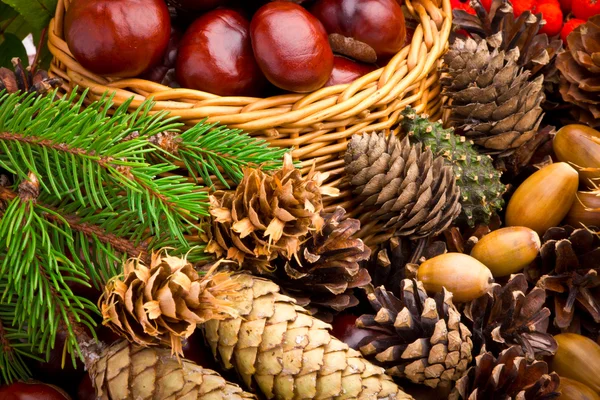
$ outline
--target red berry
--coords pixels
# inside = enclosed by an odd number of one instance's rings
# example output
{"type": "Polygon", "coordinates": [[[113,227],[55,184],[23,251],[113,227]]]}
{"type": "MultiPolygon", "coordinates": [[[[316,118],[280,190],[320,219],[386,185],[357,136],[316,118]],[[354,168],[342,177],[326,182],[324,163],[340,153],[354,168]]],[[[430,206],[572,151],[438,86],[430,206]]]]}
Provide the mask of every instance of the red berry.
{"type": "Polygon", "coordinates": [[[586,20],[595,15],[600,14],[600,1],[596,0],[572,0],[572,11],[575,16],[579,19],[586,20]]]}
{"type": "Polygon", "coordinates": [[[540,33],[545,33],[549,36],[553,36],[558,35],[561,31],[563,24],[563,15],[561,10],[559,6],[551,3],[546,3],[536,6],[536,13],[541,13],[543,17],[546,22],[540,30],[540,33]]]}
{"type": "Polygon", "coordinates": [[[533,0],[516,0],[512,2],[513,8],[513,12],[516,17],[520,16],[523,12],[527,11],[531,11],[534,9],[535,1],[533,0]]]}
{"type": "Polygon", "coordinates": [[[71,398],[63,391],[58,387],[38,382],[16,382],[9,385],[0,387],[0,399],[5,400],[71,400],[71,398]]]}
{"type": "Polygon", "coordinates": [[[567,45],[567,38],[570,33],[577,27],[580,25],[585,23],[586,22],[580,19],[574,18],[566,22],[563,27],[560,34],[561,38],[562,39],[564,44],[567,45]]]}
{"type": "Polygon", "coordinates": [[[470,6],[469,1],[470,0],[451,0],[451,5],[452,9],[460,9],[465,11],[470,14],[475,15],[476,13],[474,9],[470,6]]]}

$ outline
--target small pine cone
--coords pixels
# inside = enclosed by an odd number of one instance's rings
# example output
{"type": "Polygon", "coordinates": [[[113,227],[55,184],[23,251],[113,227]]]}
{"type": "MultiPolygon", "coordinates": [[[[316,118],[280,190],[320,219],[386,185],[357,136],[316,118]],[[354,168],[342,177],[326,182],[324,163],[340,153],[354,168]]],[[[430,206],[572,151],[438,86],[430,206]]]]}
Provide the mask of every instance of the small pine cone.
{"type": "Polygon", "coordinates": [[[4,68],[0,68],[0,91],[5,90],[9,93],[14,93],[18,91],[41,94],[45,94],[58,87],[62,84],[61,78],[50,78],[46,71],[39,69],[32,75],[30,67],[24,68],[19,58],[13,58],[12,61],[14,71],[4,68]]]}
{"type": "Polygon", "coordinates": [[[230,278],[229,272],[215,272],[216,265],[201,278],[190,263],[184,259],[156,253],[152,257],[151,264],[148,268],[138,259],[129,260],[124,266],[124,280],[116,278],[108,282],[101,300],[101,310],[105,325],[118,334],[139,345],[146,346],[162,344],[171,347],[175,353],[182,354],[182,340],[190,336],[199,324],[209,319],[222,319],[229,315],[236,315],[232,301],[221,300],[214,296],[221,294],[234,296],[238,287],[230,278]]]}
{"type": "Polygon", "coordinates": [[[320,232],[323,226],[323,220],[320,213],[323,208],[322,194],[336,195],[336,189],[321,186],[327,175],[312,170],[304,179],[299,169],[295,168],[290,154],[285,154],[283,168],[272,174],[268,174],[259,169],[246,168],[242,180],[234,192],[228,191],[218,191],[210,196],[210,212],[213,218],[211,238],[205,250],[235,261],[240,265],[251,263],[254,268],[267,272],[271,270],[270,262],[280,256],[289,260],[297,254],[302,244],[311,232],[320,232]]]}
{"type": "Polygon", "coordinates": [[[558,398],[560,394],[559,390],[560,378],[555,372],[549,373],[547,364],[543,361],[527,361],[523,354],[522,349],[518,346],[513,346],[503,351],[496,360],[491,353],[485,353],[476,357],[476,366],[470,368],[467,373],[457,381],[456,386],[448,399],[453,400],[463,399],[468,400],[510,399],[521,400],[549,400],[558,398]]]}
{"type": "Polygon", "coordinates": [[[583,228],[576,229],[570,226],[549,228],[542,237],[542,245],[540,249],[540,256],[536,264],[530,265],[526,270],[527,277],[533,281],[538,277],[537,285],[546,291],[547,296],[551,298],[554,314],[554,325],[562,330],[569,330],[571,324],[576,313],[581,313],[582,319],[592,321],[596,324],[600,324],[600,249],[600,238],[595,234],[583,228]]]}
{"type": "Polygon", "coordinates": [[[452,294],[444,289],[442,293],[438,293],[434,298],[428,297],[422,283],[411,279],[405,279],[402,283],[401,299],[399,299],[382,287],[376,289],[367,296],[377,315],[362,315],[357,321],[357,327],[373,329],[376,333],[365,337],[359,344],[360,350],[365,357],[386,368],[386,372],[391,375],[409,379],[415,383],[421,383],[431,387],[448,386],[464,375],[472,359],[472,350],[471,333],[461,321],[461,316],[452,302],[452,294]]]}
{"type": "Polygon", "coordinates": [[[573,116],[581,122],[594,127],[600,126],[600,84],[598,77],[600,70],[600,53],[598,45],[598,38],[600,34],[600,15],[595,15],[573,30],[567,37],[568,49],[557,56],[556,65],[561,75],[560,92],[565,102],[575,105],[573,116]]]}
{"type": "Polygon", "coordinates": [[[244,274],[238,274],[232,278],[241,285],[240,299],[235,302],[241,316],[222,321],[212,320],[205,323],[203,327],[206,340],[223,367],[228,370],[235,368],[248,388],[259,389],[267,399],[289,400],[296,399],[342,399],[389,400],[412,399],[410,395],[403,392],[382,369],[363,359],[360,354],[330,335],[331,326],[311,316],[291,298],[279,293],[279,288],[274,282],[244,274]]]}
{"type": "Polygon", "coordinates": [[[445,230],[460,213],[461,207],[459,202],[460,194],[452,168],[444,164],[443,157],[434,158],[429,149],[423,150],[421,144],[411,145],[407,136],[401,141],[394,135],[385,136],[384,132],[352,136],[345,157],[345,170],[356,195],[361,202],[359,207],[367,212],[360,217],[363,224],[373,220],[380,221],[382,229],[395,229],[395,235],[408,237],[414,239],[435,235],[445,230]]]}
{"type": "MultiPolygon", "coordinates": [[[[523,274],[511,275],[510,280],[503,286],[495,283],[490,291],[479,298],[468,303],[463,311],[466,317],[472,321],[474,341],[478,349],[482,348],[486,351],[491,351],[493,355],[498,355],[500,351],[514,345],[520,346],[528,359],[533,359],[556,354],[557,344],[552,335],[546,333],[549,324],[550,310],[545,305],[546,295],[543,289],[536,287],[528,292],[528,282],[523,274]]],[[[476,349],[475,353],[480,353],[476,349]]]]}
{"type": "Polygon", "coordinates": [[[314,232],[311,238],[306,241],[298,255],[290,260],[278,260],[276,270],[268,276],[283,289],[284,293],[296,299],[299,304],[321,319],[331,323],[333,314],[350,307],[358,305],[358,301],[353,292],[353,288],[362,287],[368,284],[371,280],[368,271],[360,265],[360,262],[369,258],[371,251],[361,240],[354,237],[356,233],[360,228],[360,221],[345,217],[345,210],[338,206],[333,213],[322,213],[324,224],[321,232],[314,232]]]}
{"type": "Polygon", "coordinates": [[[145,348],[122,340],[105,349],[93,363],[88,370],[99,400],[130,400],[149,399],[172,400],[232,400],[255,399],[254,395],[243,391],[239,386],[228,382],[212,370],[205,369],[187,360],[179,360],[171,356],[169,350],[156,348],[145,348]]]}

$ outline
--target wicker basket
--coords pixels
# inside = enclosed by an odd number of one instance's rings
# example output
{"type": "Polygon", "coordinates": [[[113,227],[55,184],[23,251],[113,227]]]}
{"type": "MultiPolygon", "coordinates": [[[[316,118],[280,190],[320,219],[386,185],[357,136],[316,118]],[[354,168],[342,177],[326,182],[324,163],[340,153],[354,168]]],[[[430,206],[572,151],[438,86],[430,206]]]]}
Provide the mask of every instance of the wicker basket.
{"type": "Polygon", "coordinates": [[[441,116],[442,99],[437,69],[440,58],[447,49],[452,17],[450,0],[406,0],[407,18],[416,21],[416,28],[410,44],[404,48],[383,68],[374,71],[349,84],[324,88],[308,94],[287,94],[269,98],[225,97],[190,89],[175,89],[141,79],[114,79],[98,76],[84,69],[73,57],[63,37],[63,18],[71,0],[59,0],[55,17],[51,22],[49,32],[49,47],[54,57],[50,71],[64,79],[66,91],[75,86],[89,88],[92,100],[109,90],[115,92],[115,102],[117,106],[133,96],[132,107],[136,107],[148,97],[153,97],[156,102],[155,110],[168,110],[187,124],[192,125],[207,117],[209,122],[219,122],[233,128],[240,128],[255,136],[264,138],[275,146],[293,148],[294,158],[301,161],[305,169],[316,163],[316,169],[330,172],[328,184],[340,187],[341,195],[328,203],[328,209],[338,204],[352,211],[351,193],[343,182],[343,153],[352,134],[395,127],[405,106],[409,105],[436,118],[441,116]]]}

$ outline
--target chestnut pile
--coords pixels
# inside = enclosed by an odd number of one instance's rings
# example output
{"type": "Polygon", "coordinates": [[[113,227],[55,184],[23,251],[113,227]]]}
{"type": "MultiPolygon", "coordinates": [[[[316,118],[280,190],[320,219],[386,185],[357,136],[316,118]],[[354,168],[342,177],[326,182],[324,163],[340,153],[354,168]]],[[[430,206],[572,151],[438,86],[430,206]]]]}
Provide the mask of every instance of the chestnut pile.
{"type": "Polygon", "coordinates": [[[172,86],[199,90],[223,96],[265,96],[269,94],[285,92],[308,93],[323,87],[349,83],[385,64],[405,45],[406,27],[400,0],[246,0],[73,0],[65,16],[64,34],[71,53],[84,68],[97,75],[122,78],[139,77],[172,86]]]}

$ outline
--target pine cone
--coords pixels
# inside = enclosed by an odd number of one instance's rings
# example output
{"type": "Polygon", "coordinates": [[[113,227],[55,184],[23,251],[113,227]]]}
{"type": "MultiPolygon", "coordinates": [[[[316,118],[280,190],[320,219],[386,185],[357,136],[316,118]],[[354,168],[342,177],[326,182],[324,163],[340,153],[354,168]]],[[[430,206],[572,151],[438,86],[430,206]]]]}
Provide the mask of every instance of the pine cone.
{"type": "MultiPolygon", "coordinates": [[[[549,324],[550,310],[544,306],[546,298],[545,291],[538,287],[533,288],[528,294],[528,284],[524,274],[515,274],[504,286],[494,283],[491,290],[481,297],[472,301],[465,306],[464,313],[467,318],[472,321],[474,342],[478,349],[483,349],[497,355],[502,350],[513,345],[521,346],[527,358],[532,360],[536,358],[553,355],[557,349],[557,344],[552,335],[546,332],[549,324]]],[[[477,349],[474,353],[480,353],[477,349]]]]}
{"type": "Polygon", "coordinates": [[[507,399],[524,400],[549,400],[558,398],[560,394],[559,390],[560,378],[555,372],[548,373],[548,365],[543,361],[528,362],[524,356],[521,348],[516,345],[503,351],[496,360],[491,353],[485,353],[476,357],[476,366],[469,369],[466,375],[456,382],[456,386],[448,399],[453,400],[465,399],[474,400],[507,399]]]}
{"type": "Polygon", "coordinates": [[[14,58],[11,60],[14,67],[14,72],[6,68],[0,68],[0,91],[5,90],[9,93],[13,93],[18,91],[29,92],[34,92],[38,94],[45,94],[58,87],[62,84],[61,78],[50,78],[46,71],[39,69],[32,75],[30,67],[24,68],[19,58],[14,58]]]}
{"type": "Polygon", "coordinates": [[[383,132],[353,136],[345,156],[345,170],[356,195],[360,201],[360,208],[369,212],[361,214],[361,224],[374,219],[380,221],[382,229],[393,229],[398,236],[406,236],[412,239],[435,235],[446,229],[459,214],[461,209],[459,204],[460,192],[456,184],[452,168],[444,165],[444,160],[440,156],[434,159],[430,150],[422,150],[421,144],[411,145],[407,137],[401,141],[393,135],[387,136],[383,132]]]}
{"type": "Polygon", "coordinates": [[[600,279],[598,275],[600,271],[600,237],[583,228],[576,229],[570,226],[550,228],[542,237],[542,245],[537,266],[530,266],[526,271],[531,279],[543,273],[536,285],[545,289],[548,296],[553,297],[554,311],[554,326],[564,330],[570,327],[576,310],[583,313],[582,319],[593,320],[596,324],[600,324],[600,279]]]}
{"type": "Polygon", "coordinates": [[[322,231],[318,233],[314,232],[311,238],[304,243],[298,255],[290,260],[278,260],[276,270],[268,276],[283,289],[284,293],[289,295],[297,300],[299,305],[309,307],[309,311],[323,320],[331,322],[333,314],[350,307],[358,305],[358,300],[353,293],[353,288],[362,287],[368,284],[371,280],[368,271],[358,263],[369,258],[371,251],[361,240],[354,237],[360,227],[360,220],[345,218],[345,210],[338,206],[332,214],[322,213],[324,224],[322,231]]]}
{"type": "Polygon", "coordinates": [[[453,304],[451,293],[445,290],[432,298],[428,297],[421,282],[405,279],[402,283],[401,299],[397,298],[383,287],[377,288],[367,296],[377,315],[362,315],[356,322],[358,327],[372,329],[377,332],[364,338],[360,343],[360,350],[365,357],[386,368],[386,372],[391,375],[410,379],[413,383],[421,383],[431,387],[446,386],[460,378],[466,371],[472,359],[471,332],[460,322],[461,316],[453,304]]]}
{"type": "Polygon", "coordinates": [[[150,267],[146,267],[139,259],[129,260],[124,266],[124,280],[117,277],[109,282],[101,299],[101,309],[105,324],[118,334],[137,344],[144,346],[163,344],[171,347],[175,353],[182,354],[182,339],[189,337],[195,330],[197,325],[209,319],[222,319],[230,315],[237,315],[232,302],[218,299],[214,296],[221,294],[234,296],[238,287],[230,278],[230,274],[223,272],[216,273],[214,267],[201,278],[190,263],[183,259],[160,254],[153,254],[150,267]]]}
{"type": "Polygon", "coordinates": [[[177,360],[171,356],[169,350],[156,348],[145,348],[122,340],[110,346],[95,361],[88,370],[99,400],[128,400],[149,399],[172,400],[232,400],[255,399],[254,395],[243,391],[239,386],[228,382],[212,370],[205,369],[187,360],[177,360]]]}
{"type": "Polygon", "coordinates": [[[595,127],[600,126],[600,80],[598,76],[600,72],[600,52],[599,48],[600,34],[600,14],[588,19],[586,23],[579,26],[567,36],[568,49],[557,56],[556,65],[561,75],[560,92],[564,100],[577,106],[573,111],[574,117],[582,123],[595,127]]]}
{"type": "Polygon", "coordinates": [[[225,369],[235,368],[247,386],[260,389],[267,399],[291,400],[296,399],[413,399],[403,392],[382,369],[363,359],[360,354],[330,335],[328,331],[331,326],[311,316],[292,299],[279,293],[279,287],[272,282],[245,274],[237,274],[233,279],[242,286],[236,306],[240,316],[222,321],[215,320],[207,321],[203,327],[208,344],[225,369]]]}
{"type": "Polygon", "coordinates": [[[414,109],[407,107],[402,113],[402,128],[413,141],[421,142],[436,155],[443,156],[453,168],[461,194],[460,200],[462,211],[458,221],[465,222],[472,227],[479,223],[488,224],[492,216],[503,207],[504,203],[502,196],[507,189],[500,181],[501,173],[494,168],[490,157],[481,155],[473,146],[471,142],[454,133],[452,129],[444,129],[440,123],[429,121],[426,115],[418,115],[414,109]]]}
{"type": "Polygon", "coordinates": [[[477,42],[470,37],[465,40],[457,38],[444,58],[447,68],[448,76],[441,79],[445,94],[452,100],[450,117],[446,122],[460,130],[463,135],[473,140],[475,144],[484,148],[488,153],[506,155],[535,137],[543,116],[541,104],[544,99],[543,84],[543,76],[539,76],[531,80],[531,71],[523,70],[519,65],[520,53],[518,47],[505,51],[496,49],[490,50],[486,42],[482,40],[477,42]]]}
{"type": "Polygon", "coordinates": [[[253,264],[253,268],[267,272],[271,270],[270,262],[280,256],[289,260],[297,254],[302,244],[311,232],[320,232],[323,226],[323,220],[320,214],[323,207],[322,194],[337,194],[336,189],[320,186],[328,175],[312,171],[303,179],[300,170],[295,168],[289,153],[284,156],[284,166],[273,174],[268,174],[258,169],[246,168],[242,180],[234,192],[228,191],[218,191],[210,196],[210,212],[213,218],[211,237],[206,250],[235,261],[239,264],[253,264]]]}

